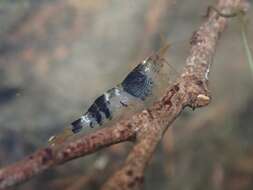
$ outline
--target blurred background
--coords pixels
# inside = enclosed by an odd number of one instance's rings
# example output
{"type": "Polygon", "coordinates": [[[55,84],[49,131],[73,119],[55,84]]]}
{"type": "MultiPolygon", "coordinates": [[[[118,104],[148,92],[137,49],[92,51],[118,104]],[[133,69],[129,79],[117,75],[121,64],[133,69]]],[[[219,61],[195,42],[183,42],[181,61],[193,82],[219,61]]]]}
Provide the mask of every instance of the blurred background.
{"type": "MultiPolygon", "coordinates": [[[[160,36],[164,36],[167,41],[172,43],[172,47],[166,57],[171,65],[180,73],[185,63],[185,59],[189,50],[188,42],[192,34],[203,21],[208,5],[214,5],[215,1],[191,0],[130,0],[126,1],[108,0],[0,0],[0,163],[0,168],[14,162],[33,152],[40,147],[46,146],[49,137],[59,132],[71,122],[80,116],[96,98],[106,90],[119,83],[134,66],[161,46],[160,36]]],[[[193,111],[187,108],[166,133],[160,145],[154,155],[151,163],[146,172],[144,189],[149,190],[155,189],[194,190],[200,189],[211,190],[227,189],[232,190],[253,190],[253,184],[253,79],[253,74],[248,65],[242,43],[238,19],[234,18],[219,42],[211,71],[210,82],[210,90],[212,94],[212,101],[209,106],[193,111]]],[[[131,144],[126,143],[110,147],[90,156],[80,158],[50,170],[13,189],[22,190],[62,189],[67,190],[92,189],[98,189],[112,172],[116,170],[125,159],[131,144]]],[[[252,47],[252,21],[247,22],[249,41],[252,47]]],[[[251,9],[246,17],[253,18],[251,9]]]]}

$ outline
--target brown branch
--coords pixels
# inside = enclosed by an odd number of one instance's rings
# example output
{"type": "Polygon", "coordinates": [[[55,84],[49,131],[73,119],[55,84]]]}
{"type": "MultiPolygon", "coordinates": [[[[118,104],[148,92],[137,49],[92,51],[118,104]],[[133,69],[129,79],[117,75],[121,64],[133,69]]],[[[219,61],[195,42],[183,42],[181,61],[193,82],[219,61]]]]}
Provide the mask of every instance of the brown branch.
{"type": "MultiPolygon", "coordinates": [[[[189,106],[193,108],[204,106],[208,104],[210,99],[208,95],[207,87],[209,70],[212,62],[212,58],[214,54],[216,45],[222,31],[223,32],[227,23],[227,19],[216,14],[211,14],[207,19],[193,35],[191,39],[191,50],[186,62],[186,66],[179,80],[172,88],[168,89],[164,97],[152,107],[148,110],[144,111],[150,115],[149,120],[147,120],[138,133],[137,138],[137,142],[136,144],[130,153],[122,168],[115,173],[104,185],[103,190],[127,190],[140,189],[144,178],[144,171],[156,147],[168,126],[172,123],[185,106],[189,106]]],[[[230,9],[236,8],[240,5],[240,0],[220,0],[217,6],[219,9],[226,8],[230,9]]]]}
{"type": "Polygon", "coordinates": [[[3,189],[7,187],[12,186],[25,181],[47,169],[59,164],[63,163],[69,160],[95,152],[102,148],[124,141],[130,140],[135,137],[135,131],[130,128],[132,127],[126,127],[123,123],[119,123],[113,128],[111,127],[102,129],[94,133],[88,135],[82,138],[76,140],[72,142],[67,143],[58,149],[54,147],[49,147],[39,150],[21,161],[0,170],[0,189],[3,189]]]}
{"type": "MultiPolygon", "coordinates": [[[[228,20],[219,16],[214,13],[209,15],[207,20],[192,37],[191,42],[191,49],[190,54],[186,62],[186,66],[181,76],[175,84],[167,90],[164,96],[151,107],[134,116],[130,119],[117,123],[111,127],[102,129],[94,133],[84,136],[79,139],[68,142],[59,148],[49,147],[40,150],[21,161],[0,170],[0,189],[4,189],[7,187],[12,186],[27,180],[39,173],[56,165],[64,163],[69,160],[90,154],[110,145],[129,140],[136,140],[135,145],[129,155],[122,168],[112,176],[103,188],[104,190],[119,189],[138,189],[143,181],[144,171],[156,147],[168,126],[176,119],[185,106],[189,106],[195,108],[207,105],[210,100],[207,88],[208,76],[209,70],[217,41],[228,20]]],[[[226,8],[227,9],[235,8],[240,5],[240,0],[220,0],[217,9],[226,8]]]]}

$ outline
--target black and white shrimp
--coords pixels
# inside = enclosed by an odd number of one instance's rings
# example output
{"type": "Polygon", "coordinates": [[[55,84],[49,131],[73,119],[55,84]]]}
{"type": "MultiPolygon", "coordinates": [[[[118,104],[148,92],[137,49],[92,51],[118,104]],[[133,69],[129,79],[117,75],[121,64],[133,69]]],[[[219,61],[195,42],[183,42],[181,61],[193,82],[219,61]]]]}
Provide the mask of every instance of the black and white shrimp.
{"type": "Polygon", "coordinates": [[[121,83],[112,88],[107,91],[102,95],[98,97],[88,109],[85,114],[78,119],[72,122],[70,127],[65,129],[62,133],[56,136],[52,136],[49,140],[49,144],[58,144],[63,142],[69,137],[80,132],[83,128],[88,127],[92,128],[96,126],[101,126],[109,122],[116,121],[125,117],[129,117],[136,112],[144,108],[148,103],[154,99],[154,95],[159,91],[161,81],[162,81],[161,77],[164,77],[161,71],[166,61],[164,58],[164,55],[169,47],[169,44],[167,44],[159,50],[148,57],[134,68],[125,78],[121,83]]]}

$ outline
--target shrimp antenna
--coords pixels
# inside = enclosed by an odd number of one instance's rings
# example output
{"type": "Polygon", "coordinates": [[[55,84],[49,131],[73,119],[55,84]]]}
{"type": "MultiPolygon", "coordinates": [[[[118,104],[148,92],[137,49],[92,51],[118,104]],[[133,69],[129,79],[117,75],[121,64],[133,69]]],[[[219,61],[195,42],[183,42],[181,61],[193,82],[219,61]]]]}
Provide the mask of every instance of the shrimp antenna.
{"type": "Polygon", "coordinates": [[[157,55],[160,57],[164,57],[165,54],[171,46],[171,44],[165,40],[165,39],[164,35],[160,34],[160,40],[162,45],[160,49],[157,51],[157,55]]]}
{"type": "Polygon", "coordinates": [[[161,60],[162,61],[166,63],[177,75],[179,75],[178,71],[170,64],[166,58],[164,58],[165,53],[166,53],[171,46],[171,42],[170,44],[165,38],[164,35],[160,34],[160,38],[162,46],[157,52],[157,54],[161,60]]]}
{"type": "Polygon", "coordinates": [[[173,67],[167,60],[168,59],[162,58],[161,61],[165,62],[176,74],[178,77],[180,75],[176,68],[173,67]]]}

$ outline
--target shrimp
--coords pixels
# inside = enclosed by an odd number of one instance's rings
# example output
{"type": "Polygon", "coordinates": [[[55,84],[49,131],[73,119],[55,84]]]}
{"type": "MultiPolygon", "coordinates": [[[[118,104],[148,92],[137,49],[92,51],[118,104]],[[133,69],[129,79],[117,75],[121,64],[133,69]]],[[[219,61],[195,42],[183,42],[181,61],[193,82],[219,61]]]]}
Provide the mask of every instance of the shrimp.
{"type": "Polygon", "coordinates": [[[160,80],[163,75],[161,75],[161,70],[164,66],[164,63],[167,63],[164,56],[171,44],[166,44],[156,52],[151,55],[144,60],[133,69],[125,78],[121,83],[112,88],[108,90],[103,94],[97,98],[84,114],[79,118],[71,123],[71,126],[58,135],[50,137],[49,142],[50,144],[54,145],[63,143],[67,139],[75,134],[80,133],[83,128],[88,127],[104,126],[106,123],[116,121],[123,118],[128,117],[139,111],[145,107],[148,103],[154,99],[153,95],[157,93],[159,85],[160,80]]]}

